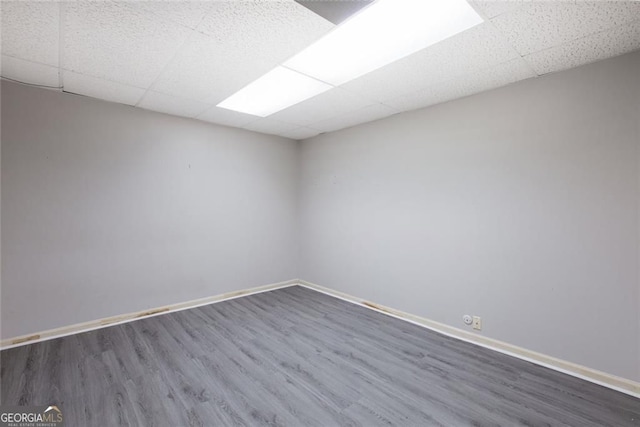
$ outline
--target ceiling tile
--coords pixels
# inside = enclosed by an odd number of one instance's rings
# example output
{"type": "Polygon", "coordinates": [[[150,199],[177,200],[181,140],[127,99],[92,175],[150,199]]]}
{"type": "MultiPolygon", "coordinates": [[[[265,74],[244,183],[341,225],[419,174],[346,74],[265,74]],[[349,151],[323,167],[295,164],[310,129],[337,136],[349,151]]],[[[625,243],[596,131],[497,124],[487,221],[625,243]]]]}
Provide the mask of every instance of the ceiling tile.
{"type": "Polygon", "coordinates": [[[53,88],[59,88],[59,69],[56,67],[36,63],[2,55],[1,64],[1,73],[2,77],[19,81],[25,83],[52,87],[53,88]]]}
{"type": "Polygon", "coordinates": [[[523,59],[516,59],[493,67],[480,72],[457,77],[449,81],[440,83],[413,94],[386,101],[387,104],[402,111],[418,109],[492,89],[518,81],[537,76],[530,67],[523,59]]]}
{"type": "Polygon", "coordinates": [[[599,3],[582,1],[575,2],[563,1],[540,1],[528,3],[512,12],[504,13],[490,21],[501,31],[520,54],[525,55],[569,42],[606,29],[619,24],[624,21],[623,15],[627,12],[635,11],[637,17],[640,10],[636,10],[640,2],[603,1],[599,3]]]}
{"type": "Polygon", "coordinates": [[[213,2],[211,10],[198,28],[203,34],[194,35],[174,59],[154,85],[153,89],[160,92],[199,99],[212,104],[217,104],[235,92],[269,71],[323,35],[334,26],[293,1],[263,2],[228,2],[213,2]]]}
{"type": "Polygon", "coordinates": [[[521,6],[526,2],[532,0],[469,0],[469,3],[473,6],[487,18],[492,18],[515,9],[521,6]]]}
{"type": "Polygon", "coordinates": [[[395,114],[397,110],[381,104],[375,104],[370,106],[319,122],[314,124],[311,128],[324,132],[329,132],[357,125],[363,123],[372,121],[395,114]]]}
{"type": "Polygon", "coordinates": [[[271,64],[266,64],[254,58],[248,57],[241,52],[234,52],[226,48],[223,44],[208,36],[195,33],[187,42],[153,86],[155,91],[197,99],[213,104],[217,104],[224,99],[271,69],[271,64]]]}
{"type": "Polygon", "coordinates": [[[58,66],[59,56],[59,6],[56,2],[2,1],[2,9],[1,46],[3,55],[10,56],[54,66],[58,66]]]}
{"type": "Polygon", "coordinates": [[[300,127],[289,131],[283,132],[278,135],[285,137],[296,140],[301,140],[310,138],[319,134],[320,132],[319,130],[313,129],[306,127],[300,127]]]}
{"type": "Polygon", "coordinates": [[[142,97],[145,93],[145,89],[138,88],[93,77],[67,71],[63,71],[63,87],[64,91],[83,95],[114,102],[130,105],[135,105],[142,97]]]}
{"type": "Polygon", "coordinates": [[[462,96],[461,84],[467,76],[459,76],[449,81],[439,83],[411,94],[392,99],[386,101],[389,105],[401,111],[406,111],[423,108],[433,105],[451,100],[462,96]]]}
{"type": "Polygon", "coordinates": [[[168,21],[176,23],[192,29],[195,29],[202,22],[208,11],[212,8],[213,2],[209,1],[173,1],[140,1],[135,3],[135,6],[140,8],[168,21]]]}
{"type": "Polygon", "coordinates": [[[576,0],[576,3],[588,5],[593,13],[603,22],[606,27],[611,27],[629,23],[640,19],[640,1],[636,0],[576,0]]]}
{"type": "Polygon", "coordinates": [[[184,42],[190,30],[182,26],[165,21],[134,6],[136,3],[114,2],[70,2],[64,4],[63,54],[62,67],[68,70],[138,87],[148,88],[184,42]]]}
{"type": "Polygon", "coordinates": [[[640,49],[640,20],[630,25],[624,25],[602,32],[556,47],[537,52],[523,58],[531,65],[538,74],[544,74],[574,67],[640,49]]]}
{"type": "Polygon", "coordinates": [[[258,120],[258,117],[251,115],[226,109],[213,106],[208,109],[196,117],[197,119],[217,124],[235,127],[241,127],[257,120],[258,120]]]}
{"type": "Polygon", "coordinates": [[[460,79],[462,92],[461,96],[467,96],[476,93],[497,88],[503,86],[522,80],[535,77],[537,76],[529,64],[520,58],[495,66],[480,73],[475,74],[470,74],[460,79]]]}
{"type": "Polygon", "coordinates": [[[275,120],[268,118],[262,118],[242,127],[246,129],[262,133],[273,134],[279,134],[290,131],[299,127],[299,126],[275,120]]]}
{"type": "Polygon", "coordinates": [[[193,117],[197,116],[211,106],[209,105],[198,101],[169,95],[151,91],[148,91],[137,106],[146,109],[184,117],[193,117]]]}
{"type": "Polygon", "coordinates": [[[519,57],[517,53],[505,40],[501,33],[490,22],[486,22],[398,61],[341,86],[346,89],[380,101],[416,91],[442,81],[446,81],[455,76],[477,71],[519,57]]]}
{"type": "Polygon", "coordinates": [[[360,96],[339,88],[334,88],[317,96],[297,104],[270,116],[270,118],[304,126],[355,110],[375,103],[360,96]]]}

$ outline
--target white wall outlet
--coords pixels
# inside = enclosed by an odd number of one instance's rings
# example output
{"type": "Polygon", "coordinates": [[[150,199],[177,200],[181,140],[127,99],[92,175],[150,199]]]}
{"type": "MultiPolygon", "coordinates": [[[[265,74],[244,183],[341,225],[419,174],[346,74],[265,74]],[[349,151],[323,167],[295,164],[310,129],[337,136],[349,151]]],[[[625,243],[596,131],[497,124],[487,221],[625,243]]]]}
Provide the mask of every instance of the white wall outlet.
{"type": "Polygon", "coordinates": [[[473,328],[473,329],[477,330],[481,330],[482,328],[482,322],[481,317],[477,316],[473,316],[473,322],[472,320],[473,328]]]}
{"type": "Polygon", "coordinates": [[[467,325],[471,325],[472,323],[472,316],[468,315],[463,315],[463,322],[467,325]]]}

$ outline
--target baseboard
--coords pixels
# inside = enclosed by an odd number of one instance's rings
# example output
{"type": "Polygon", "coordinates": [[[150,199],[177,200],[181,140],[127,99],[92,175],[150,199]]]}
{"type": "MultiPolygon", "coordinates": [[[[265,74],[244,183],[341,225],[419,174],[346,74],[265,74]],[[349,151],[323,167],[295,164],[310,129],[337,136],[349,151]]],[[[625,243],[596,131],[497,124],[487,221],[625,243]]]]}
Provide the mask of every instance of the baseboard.
{"type": "Polygon", "coordinates": [[[640,398],[640,383],[557,358],[533,351],[498,340],[479,335],[422,317],[381,305],[303,280],[299,280],[298,284],[303,287],[323,293],[346,301],[426,328],[454,338],[480,346],[527,361],[606,387],[635,397],[640,398]]]}
{"type": "Polygon", "coordinates": [[[299,280],[290,280],[288,281],[230,292],[214,296],[184,302],[116,316],[109,317],[62,327],[2,340],[0,342],[0,350],[2,350],[52,339],[102,328],[168,313],[184,310],[241,297],[273,290],[297,285],[299,280]]]}

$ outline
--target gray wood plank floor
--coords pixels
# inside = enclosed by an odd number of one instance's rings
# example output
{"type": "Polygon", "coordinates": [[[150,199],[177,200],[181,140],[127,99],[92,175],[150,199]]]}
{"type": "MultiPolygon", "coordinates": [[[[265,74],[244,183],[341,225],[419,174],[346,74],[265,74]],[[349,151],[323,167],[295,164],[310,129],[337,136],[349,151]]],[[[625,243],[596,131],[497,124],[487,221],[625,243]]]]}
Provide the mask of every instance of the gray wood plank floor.
{"type": "Polygon", "coordinates": [[[640,426],[640,400],[533,364],[466,343],[311,290],[296,286],[146,319],[94,331],[6,350],[0,353],[1,405],[58,404],[63,411],[67,426],[222,426],[226,425],[355,426],[399,425],[414,426],[518,426],[640,426]]]}

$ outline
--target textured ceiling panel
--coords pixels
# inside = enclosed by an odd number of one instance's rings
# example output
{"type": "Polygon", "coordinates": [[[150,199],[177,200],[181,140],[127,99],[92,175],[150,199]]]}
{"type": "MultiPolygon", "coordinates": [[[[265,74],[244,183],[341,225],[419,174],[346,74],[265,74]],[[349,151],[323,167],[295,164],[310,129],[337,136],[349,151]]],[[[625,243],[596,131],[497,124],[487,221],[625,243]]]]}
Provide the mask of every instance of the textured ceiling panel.
{"type": "Polygon", "coordinates": [[[59,87],[59,68],[23,60],[16,58],[2,55],[1,64],[1,73],[2,77],[26,83],[51,87],[59,87]]]}
{"type": "Polygon", "coordinates": [[[314,124],[311,128],[324,132],[329,132],[357,125],[363,123],[376,120],[396,113],[398,111],[381,104],[375,104],[370,106],[357,110],[326,120],[314,124]]]}
{"type": "Polygon", "coordinates": [[[145,92],[145,89],[125,85],[93,77],[75,73],[68,71],[63,71],[63,85],[64,91],[83,95],[119,103],[130,105],[134,105],[141,99],[145,92]]]}
{"type": "Polygon", "coordinates": [[[518,58],[495,66],[482,72],[470,74],[460,79],[461,97],[507,85],[522,80],[530,78],[537,77],[537,75],[528,63],[522,59],[518,58]]]}
{"type": "Polygon", "coordinates": [[[223,125],[235,127],[241,127],[259,119],[258,117],[251,115],[230,110],[213,106],[196,117],[197,119],[223,125]]]}
{"type": "Polygon", "coordinates": [[[595,4],[593,2],[546,1],[542,2],[530,2],[512,12],[503,14],[490,21],[501,31],[520,54],[525,55],[575,40],[620,24],[625,20],[624,16],[632,17],[628,14],[634,11],[636,17],[640,12],[640,2],[628,2],[606,1],[595,4]]]}
{"type": "Polygon", "coordinates": [[[185,27],[160,19],[133,6],[122,2],[71,2],[64,5],[64,41],[62,65],[65,69],[139,87],[146,88],[154,81],[185,40],[189,32],[185,27]]]}
{"type": "Polygon", "coordinates": [[[387,101],[387,104],[401,111],[407,111],[425,107],[463,97],[509,84],[521,80],[537,76],[530,67],[523,59],[516,59],[480,72],[458,77],[446,82],[441,83],[412,94],[387,101]]]}
{"type": "Polygon", "coordinates": [[[242,127],[245,129],[263,133],[280,135],[280,134],[291,131],[299,127],[299,126],[275,120],[268,118],[262,118],[258,120],[242,127]]]}
{"type": "Polygon", "coordinates": [[[301,140],[305,139],[310,138],[319,134],[321,131],[313,129],[306,127],[300,127],[289,131],[281,132],[280,135],[291,139],[297,140],[301,140]]]}
{"type": "Polygon", "coordinates": [[[146,93],[146,94],[138,104],[139,107],[146,109],[184,117],[194,117],[200,114],[210,107],[209,105],[193,100],[173,96],[151,91],[146,93]]]}
{"type": "Polygon", "coordinates": [[[466,76],[459,76],[449,81],[440,83],[404,96],[386,101],[391,106],[399,111],[407,111],[426,107],[458,98],[463,96],[464,92],[462,88],[466,80],[466,76]]]}
{"type": "Polygon", "coordinates": [[[140,1],[135,3],[135,6],[166,20],[189,28],[194,29],[198,26],[211,8],[214,3],[210,1],[140,1]]]}
{"type": "Polygon", "coordinates": [[[569,43],[528,55],[524,59],[531,64],[535,71],[540,75],[570,68],[640,49],[640,20],[630,25],[619,26],[612,29],[585,37],[569,43]]]}
{"type": "Polygon", "coordinates": [[[256,58],[247,57],[244,53],[227,51],[225,47],[211,37],[197,33],[193,34],[171,63],[153,86],[154,90],[165,93],[183,96],[216,104],[268,71],[272,68],[270,64],[266,64],[256,58]]]}
{"type": "Polygon", "coordinates": [[[419,89],[431,86],[436,83],[449,80],[455,76],[477,71],[518,57],[517,52],[507,44],[501,34],[489,23],[484,23],[435,45],[343,85],[345,89],[382,101],[415,91],[419,89]]]}
{"type": "Polygon", "coordinates": [[[59,7],[57,3],[51,2],[26,2],[2,1],[2,15],[1,40],[2,54],[58,67],[59,53],[59,7]]]}
{"type": "Polygon", "coordinates": [[[315,97],[276,113],[270,116],[270,118],[299,125],[304,126],[355,110],[373,104],[374,102],[355,94],[351,93],[339,88],[334,88],[315,97]]]}
{"type": "Polygon", "coordinates": [[[604,24],[604,26],[616,26],[626,24],[640,19],[640,1],[636,0],[627,1],[623,0],[576,0],[576,4],[584,4],[588,5],[590,9],[590,13],[595,14],[604,24]]]}

